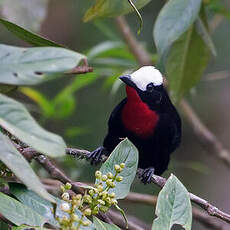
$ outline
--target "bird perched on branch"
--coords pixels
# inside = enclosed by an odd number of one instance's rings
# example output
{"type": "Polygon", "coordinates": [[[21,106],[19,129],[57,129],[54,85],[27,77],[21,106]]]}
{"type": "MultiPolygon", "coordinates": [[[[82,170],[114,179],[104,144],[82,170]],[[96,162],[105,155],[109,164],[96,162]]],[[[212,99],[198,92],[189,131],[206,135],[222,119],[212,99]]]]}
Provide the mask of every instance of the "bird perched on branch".
{"type": "Polygon", "coordinates": [[[123,99],[115,108],[111,114],[108,123],[108,133],[104,140],[103,145],[90,153],[89,157],[92,163],[100,163],[102,154],[109,155],[121,140],[126,137],[136,146],[139,152],[139,167],[144,169],[141,179],[143,183],[149,183],[153,174],[160,175],[167,169],[169,162],[171,153],[179,146],[181,139],[181,120],[166,91],[163,86],[163,78],[161,73],[153,66],[144,66],[129,75],[121,76],[120,78],[126,85],[126,90],[127,98],[123,99]]]}

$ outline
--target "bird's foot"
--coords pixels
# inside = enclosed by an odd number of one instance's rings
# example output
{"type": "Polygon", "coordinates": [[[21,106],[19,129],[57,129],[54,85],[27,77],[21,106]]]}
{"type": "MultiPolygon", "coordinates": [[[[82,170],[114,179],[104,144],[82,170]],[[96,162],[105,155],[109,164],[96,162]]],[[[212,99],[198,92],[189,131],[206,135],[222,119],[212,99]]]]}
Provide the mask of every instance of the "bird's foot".
{"type": "Polygon", "coordinates": [[[102,146],[100,147],[99,147],[95,150],[91,152],[90,153],[88,157],[88,158],[91,162],[92,166],[94,163],[95,165],[101,162],[102,160],[102,155],[106,153],[108,151],[102,146]]]}
{"type": "Polygon", "coordinates": [[[143,182],[145,184],[149,184],[151,182],[151,178],[154,174],[155,169],[152,167],[151,167],[144,169],[143,173],[141,174],[143,175],[140,175],[141,182],[143,182]]]}

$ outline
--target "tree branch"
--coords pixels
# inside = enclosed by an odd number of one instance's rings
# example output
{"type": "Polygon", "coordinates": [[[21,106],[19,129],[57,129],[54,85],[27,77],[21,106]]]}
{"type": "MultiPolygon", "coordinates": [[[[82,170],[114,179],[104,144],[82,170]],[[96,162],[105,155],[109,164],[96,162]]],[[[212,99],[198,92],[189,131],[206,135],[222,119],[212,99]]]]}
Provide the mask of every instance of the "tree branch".
{"type": "MultiPolygon", "coordinates": [[[[31,159],[30,152],[34,159],[39,162],[46,171],[50,174],[52,178],[57,179],[64,183],[68,182],[72,184],[73,188],[74,191],[78,192],[83,193],[82,188],[79,188],[75,182],[74,182],[68,177],[47,157],[38,153],[30,147],[24,148],[20,146],[17,146],[19,151],[25,156],[26,156],[30,159],[31,159]]],[[[211,204],[207,201],[191,193],[189,193],[191,201],[193,202],[199,206],[207,212],[210,216],[214,216],[228,223],[230,223],[230,215],[218,209],[218,208],[211,204]]],[[[83,159],[83,158],[88,159],[88,155],[89,151],[71,148],[67,148],[66,153],[68,155],[75,156],[75,157],[83,159]]],[[[161,176],[153,175],[151,181],[153,183],[157,185],[162,188],[165,184],[167,180],[161,176]]],[[[137,170],[137,175],[141,175],[143,173],[143,169],[138,168],[140,169],[137,170]]],[[[107,156],[103,155],[103,161],[107,159],[107,156]]]]}
{"type": "MultiPolygon", "coordinates": [[[[219,221],[210,216],[206,213],[195,207],[194,206],[192,211],[193,213],[193,218],[200,222],[202,224],[210,229],[215,230],[227,230],[227,228],[226,224],[219,223],[219,221]]],[[[128,202],[145,204],[152,206],[155,206],[157,202],[157,196],[150,195],[146,194],[142,194],[131,192],[130,192],[127,197],[123,200],[128,202]]]]}

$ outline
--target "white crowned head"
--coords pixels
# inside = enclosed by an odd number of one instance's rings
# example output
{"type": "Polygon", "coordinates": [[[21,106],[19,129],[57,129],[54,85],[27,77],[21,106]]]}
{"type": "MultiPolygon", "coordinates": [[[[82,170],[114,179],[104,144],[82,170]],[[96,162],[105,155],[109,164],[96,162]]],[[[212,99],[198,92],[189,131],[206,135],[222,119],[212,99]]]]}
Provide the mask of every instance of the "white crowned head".
{"type": "Polygon", "coordinates": [[[153,66],[143,66],[136,71],[134,72],[130,75],[131,79],[140,90],[144,91],[146,90],[146,86],[150,83],[153,83],[154,86],[159,86],[163,84],[163,79],[162,75],[159,70],[158,70],[153,66]]]}

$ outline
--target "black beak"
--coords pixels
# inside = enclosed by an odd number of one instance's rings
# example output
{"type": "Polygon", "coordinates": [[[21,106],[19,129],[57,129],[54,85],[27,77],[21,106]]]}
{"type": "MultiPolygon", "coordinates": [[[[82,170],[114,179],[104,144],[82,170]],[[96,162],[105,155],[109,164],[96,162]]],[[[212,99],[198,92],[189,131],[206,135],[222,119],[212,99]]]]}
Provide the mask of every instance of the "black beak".
{"type": "Polygon", "coordinates": [[[137,88],[136,87],[136,86],[131,79],[132,78],[128,75],[124,75],[126,76],[121,76],[120,79],[127,85],[131,87],[137,88]]]}

